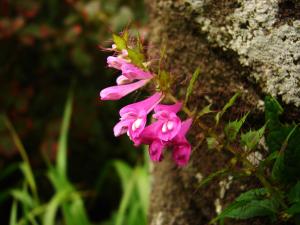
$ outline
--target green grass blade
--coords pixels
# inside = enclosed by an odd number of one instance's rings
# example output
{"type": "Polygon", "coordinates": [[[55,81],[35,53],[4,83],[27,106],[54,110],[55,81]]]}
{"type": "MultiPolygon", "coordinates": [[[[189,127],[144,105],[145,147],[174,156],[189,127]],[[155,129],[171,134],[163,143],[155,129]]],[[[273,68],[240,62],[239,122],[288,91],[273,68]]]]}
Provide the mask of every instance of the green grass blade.
{"type": "Polygon", "coordinates": [[[47,206],[47,209],[44,215],[43,220],[43,225],[55,225],[55,220],[57,211],[59,207],[66,198],[69,193],[68,191],[61,191],[54,195],[54,196],[51,200],[47,206]]]}
{"type": "Polygon", "coordinates": [[[141,205],[145,218],[147,217],[148,209],[149,198],[150,192],[150,188],[149,177],[147,171],[140,167],[139,166],[136,170],[136,182],[139,198],[141,205]]]}
{"type": "Polygon", "coordinates": [[[37,201],[38,199],[37,188],[32,169],[30,163],[29,158],[25,149],[23,145],[21,140],[12,124],[8,118],[4,115],[2,115],[2,120],[3,118],[4,123],[9,131],[14,142],[23,160],[23,162],[21,165],[21,170],[22,170],[29,185],[37,201]]]}
{"type": "Polygon", "coordinates": [[[29,207],[33,207],[34,205],[34,201],[27,191],[25,190],[18,190],[16,189],[11,191],[11,194],[15,200],[17,200],[22,203],[22,204],[27,206],[29,207]]]}
{"type": "Polygon", "coordinates": [[[17,201],[15,200],[14,199],[11,210],[10,217],[9,225],[16,225],[17,223],[17,201]]]}
{"type": "Polygon", "coordinates": [[[121,180],[122,189],[125,190],[127,185],[128,185],[128,182],[131,178],[133,173],[133,169],[131,168],[125,163],[121,161],[115,161],[114,164],[114,166],[121,180]]]}
{"type": "Polygon", "coordinates": [[[131,178],[131,179],[128,180],[127,183],[126,187],[124,191],[119,209],[117,213],[116,220],[116,225],[125,225],[124,222],[124,221],[126,210],[130,202],[130,198],[132,197],[133,191],[134,190],[135,174],[133,174],[131,178]]]}
{"type": "Polygon", "coordinates": [[[58,145],[57,162],[56,167],[57,165],[57,169],[62,176],[66,176],[67,162],[67,158],[66,160],[67,154],[67,140],[71,117],[72,111],[72,110],[73,95],[71,91],[65,104],[65,108],[63,116],[62,124],[60,132],[59,140],[58,145]]]}

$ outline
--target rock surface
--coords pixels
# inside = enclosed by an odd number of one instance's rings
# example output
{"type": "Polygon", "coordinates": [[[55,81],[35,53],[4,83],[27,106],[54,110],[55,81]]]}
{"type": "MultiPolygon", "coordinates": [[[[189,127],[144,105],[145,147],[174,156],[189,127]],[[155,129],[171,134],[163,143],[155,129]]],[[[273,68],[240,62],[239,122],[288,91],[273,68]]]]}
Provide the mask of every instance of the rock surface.
{"type": "MultiPolygon", "coordinates": [[[[300,95],[299,53],[300,54],[299,16],[293,8],[299,7],[296,2],[291,5],[274,0],[147,0],[151,16],[150,21],[150,40],[148,53],[153,62],[157,62],[162,48],[166,47],[166,61],[163,66],[166,70],[171,71],[173,80],[172,90],[179,99],[184,99],[186,88],[193,73],[198,66],[201,71],[200,78],[196,83],[188,105],[190,109],[200,109],[212,102],[212,109],[221,109],[228,100],[237,92],[243,92],[241,96],[230,112],[224,115],[224,121],[239,118],[247,112],[252,111],[247,120],[248,128],[258,128],[264,124],[263,107],[262,100],[266,92],[277,96],[290,105],[296,113],[294,117],[299,117],[300,95]]],[[[259,187],[259,182],[253,177],[245,177],[237,180],[228,175],[214,181],[203,188],[199,188],[199,182],[206,176],[227,166],[233,156],[227,152],[220,152],[207,149],[201,130],[193,126],[188,137],[194,147],[189,166],[179,169],[172,161],[169,150],[165,151],[163,162],[155,165],[152,172],[153,176],[149,221],[149,225],[205,225],[230,203],[240,193],[252,187],[259,187]]],[[[273,223],[264,219],[257,219],[244,221],[230,221],[230,225],[265,225],[273,223]]],[[[202,119],[213,127],[213,118],[208,116],[202,119]]],[[[256,154],[263,156],[266,151],[261,148],[261,152],[256,154]]]]}

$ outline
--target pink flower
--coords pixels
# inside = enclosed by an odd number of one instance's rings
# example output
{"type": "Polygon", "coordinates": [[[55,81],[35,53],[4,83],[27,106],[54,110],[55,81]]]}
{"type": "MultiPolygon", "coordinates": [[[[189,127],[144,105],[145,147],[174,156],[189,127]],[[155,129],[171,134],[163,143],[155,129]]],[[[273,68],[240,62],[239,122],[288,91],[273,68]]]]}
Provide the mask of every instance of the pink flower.
{"type": "Polygon", "coordinates": [[[150,144],[149,149],[149,154],[152,161],[157,162],[161,161],[163,158],[163,151],[166,146],[165,143],[164,143],[160,140],[155,140],[150,144]]]}
{"type": "Polygon", "coordinates": [[[101,100],[118,100],[132,92],[144,86],[150,80],[141,80],[136,82],[124,85],[121,85],[113,86],[103,89],[100,93],[101,100]]]}
{"type": "Polygon", "coordinates": [[[154,109],[155,113],[153,116],[156,120],[157,118],[156,126],[157,130],[156,130],[158,138],[164,141],[169,141],[173,139],[178,133],[180,131],[181,125],[181,121],[179,117],[175,114],[181,109],[182,105],[181,103],[175,103],[177,104],[169,105],[161,105],[163,104],[157,105],[154,109]]]}
{"type": "Polygon", "coordinates": [[[122,75],[119,76],[116,81],[117,85],[118,86],[114,86],[103,89],[100,93],[101,100],[118,100],[128,94],[140,88],[146,84],[149,80],[153,78],[153,76],[151,73],[143,71],[143,70],[129,63],[125,60],[121,58],[117,57],[109,56],[107,60],[109,67],[112,67],[117,69],[122,70],[122,75]],[[136,80],[140,80],[139,81],[132,83],[132,82],[136,80]]]}
{"type": "Polygon", "coordinates": [[[122,74],[130,80],[143,79],[149,79],[153,78],[153,75],[151,73],[143,71],[143,70],[137,67],[132,64],[126,63],[128,64],[122,64],[121,68],[122,72],[122,74]]]}
{"type": "Polygon", "coordinates": [[[155,94],[148,98],[142,101],[131,104],[124,107],[120,110],[120,122],[115,125],[114,130],[114,134],[115,136],[119,136],[127,132],[127,133],[131,140],[135,141],[135,140],[139,138],[139,136],[144,129],[147,121],[147,117],[148,113],[152,111],[155,106],[161,101],[162,95],[161,93],[155,93],[155,94]]]}
{"type": "Polygon", "coordinates": [[[191,146],[187,140],[185,136],[191,125],[193,119],[187,119],[181,123],[181,128],[177,135],[173,139],[169,141],[164,141],[160,139],[157,134],[157,128],[159,124],[158,123],[154,123],[146,127],[140,135],[140,136],[135,142],[136,145],[143,144],[149,144],[149,153],[151,160],[156,162],[162,160],[163,156],[163,152],[166,147],[173,146],[173,151],[172,155],[174,160],[178,166],[185,166],[188,162],[190,157],[191,151],[191,146]]]}
{"type": "Polygon", "coordinates": [[[172,140],[174,148],[173,149],[173,153],[172,155],[174,160],[178,166],[185,166],[188,162],[190,158],[191,152],[191,146],[189,142],[187,140],[185,136],[189,129],[192,123],[192,119],[188,119],[184,121],[183,120],[181,127],[181,129],[174,139],[172,140]]]}
{"type": "Polygon", "coordinates": [[[110,56],[107,59],[107,63],[109,68],[110,67],[120,70],[122,65],[125,64],[129,63],[125,60],[119,57],[110,56]]]}

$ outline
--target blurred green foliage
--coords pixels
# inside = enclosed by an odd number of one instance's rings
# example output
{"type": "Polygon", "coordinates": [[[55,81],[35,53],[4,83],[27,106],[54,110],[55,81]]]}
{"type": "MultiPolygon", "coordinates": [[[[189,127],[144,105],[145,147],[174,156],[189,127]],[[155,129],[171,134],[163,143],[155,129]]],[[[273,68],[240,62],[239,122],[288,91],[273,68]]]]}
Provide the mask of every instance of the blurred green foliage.
{"type": "MultiPolygon", "coordinates": [[[[116,121],[118,108],[126,103],[126,99],[118,103],[110,102],[101,103],[98,98],[99,90],[114,82],[113,71],[105,69],[107,53],[97,46],[110,47],[112,42],[110,34],[119,32],[131,23],[138,29],[140,23],[145,23],[146,19],[143,0],[13,0],[0,0],[0,112],[7,116],[28,155],[28,160],[21,159],[15,139],[11,138],[11,133],[3,121],[0,121],[0,214],[3,224],[10,220],[13,225],[16,218],[20,219],[21,210],[34,210],[34,213],[44,215],[46,203],[52,204],[52,217],[56,207],[72,207],[75,211],[81,208],[87,212],[90,221],[106,221],[117,208],[122,195],[118,174],[112,167],[112,159],[122,158],[130,169],[135,161],[145,161],[132,146],[126,138],[115,139],[111,130],[116,121]],[[61,117],[68,91],[73,82],[73,115],[70,120],[69,143],[63,160],[59,154],[61,150],[61,117]],[[60,164],[66,171],[59,175],[57,173],[58,166],[53,167],[55,162],[60,164]],[[64,182],[66,190],[58,192],[58,182],[64,182]],[[78,188],[88,193],[83,196],[77,193],[78,188]],[[45,158],[49,165],[45,167],[45,158]],[[44,174],[48,172],[49,180],[44,174]],[[85,209],[81,206],[84,200],[85,209]],[[38,191],[33,191],[34,185],[38,191]]],[[[57,215],[67,218],[68,210],[64,209],[57,215]]]]}
{"type": "MultiPolygon", "coordinates": [[[[92,224],[89,219],[85,209],[82,193],[71,183],[66,172],[67,168],[67,143],[72,110],[73,95],[70,94],[66,104],[59,137],[58,150],[54,165],[48,162],[47,172],[47,176],[54,190],[52,197],[46,202],[42,202],[39,194],[36,180],[26,151],[21,141],[12,124],[6,116],[1,116],[10,133],[21,156],[23,161],[19,163],[19,167],[23,174],[24,178],[20,187],[11,189],[1,195],[5,197],[12,196],[13,200],[11,208],[9,223],[10,225],[33,224],[53,225],[56,224],[77,225],[88,225],[92,224]],[[57,213],[61,210],[61,216],[57,213]],[[21,209],[21,212],[17,212],[21,209]]],[[[118,211],[113,214],[112,218],[103,224],[109,224],[120,225],[124,224],[131,225],[147,225],[147,214],[149,199],[149,187],[148,162],[142,166],[130,167],[126,162],[114,160],[112,164],[115,168],[121,180],[123,194],[118,211]]]]}

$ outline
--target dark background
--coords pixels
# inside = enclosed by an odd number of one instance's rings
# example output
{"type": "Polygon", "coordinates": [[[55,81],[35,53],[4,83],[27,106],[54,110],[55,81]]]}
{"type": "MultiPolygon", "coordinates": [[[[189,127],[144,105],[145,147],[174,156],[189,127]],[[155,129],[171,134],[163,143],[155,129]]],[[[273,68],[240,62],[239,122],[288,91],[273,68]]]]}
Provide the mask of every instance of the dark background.
{"type": "MultiPolygon", "coordinates": [[[[143,156],[138,150],[134,149],[126,137],[118,138],[113,137],[112,128],[118,119],[118,109],[126,103],[127,99],[116,102],[99,102],[99,91],[114,82],[117,72],[106,68],[106,57],[110,54],[99,47],[111,47],[111,34],[119,32],[130,24],[136,29],[146,22],[145,11],[142,0],[50,0],[0,0],[0,113],[5,115],[10,119],[22,141],[29,156],[37,181],[40,196],[46,201],[53,192],[43,174],[46,168],[45,159],[55,160],[59,131],[65,103],[70,86],[74,83],[74,97],[73,114],[69,133],[68,164],[68,174],[72,182],[81,189],[87,190],[88,194],[84,199],[90,220],[97,222],[107,219],[118,206],[121,194],[120,181],[113,169],[109,169],[109,162],[113,159],[121,159],[131,164],[141,160],[143,156]]],[[[4,124],[0,120],[0,173],[10,166],[21,161],[17,148],[4,124]]],[[[23,175],[17,170],[0,180],[0,190],[2,194],[19,185],[23,175]]],[[[4,225],[8,219],[11,205],[11,198],[0,198],[0,218],[4,225]]]]}

